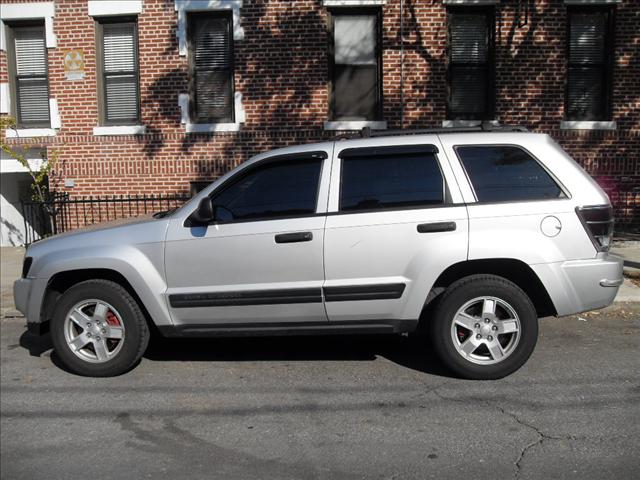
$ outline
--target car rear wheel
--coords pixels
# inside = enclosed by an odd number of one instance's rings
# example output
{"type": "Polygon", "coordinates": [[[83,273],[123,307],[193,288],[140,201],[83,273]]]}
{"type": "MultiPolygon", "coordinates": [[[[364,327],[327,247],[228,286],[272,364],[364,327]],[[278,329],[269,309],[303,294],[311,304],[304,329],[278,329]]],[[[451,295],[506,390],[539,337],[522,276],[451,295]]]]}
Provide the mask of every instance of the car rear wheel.
{"type": "Polygon", "coordinates": [[[70,371],[80,375],[101,377],[114,376],[126,372],[137,363],[146,349],[149,338],[149,330],[143,314],[135,299],[119,284],[105,280],[89,280],[78,284],[66,290],[57,303],[51,323],[52,343],[59,358],[70,371]]]}
{"type": "Polygon", "coordinates": [[[490,275],[474,275],[462,279],[451,285],[442,296],[430,325],[433,346],[440,359],[455,373],[463,378],[476,379],[497,379],[513,373],[525,363],[535,348],[538,332],[538,323],[536,310],[527,295],[515,284],[501,277],[490,275]]]}

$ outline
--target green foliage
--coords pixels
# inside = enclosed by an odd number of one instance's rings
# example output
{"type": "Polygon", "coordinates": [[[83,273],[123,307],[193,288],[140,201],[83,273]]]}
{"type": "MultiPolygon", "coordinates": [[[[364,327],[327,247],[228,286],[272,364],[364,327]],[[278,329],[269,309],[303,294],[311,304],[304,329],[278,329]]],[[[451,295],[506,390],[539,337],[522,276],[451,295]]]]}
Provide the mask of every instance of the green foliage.
{"type": "MultiPolygon", "coordinates": [[[[41,202],[46,202],[49,194],[48,177],[57,165],[59,158],[59,152],[55,150],[50,151],[48,155],[43,154],[43,161],[38,169],[33,169],[21,150],[14,147],[8,144],[4,135],[0,135],[0,149],[19,163],[25,168],[32,179],[32,199],[41,202]]],[[[14,118],[10,117],[0,117],[0,130],[11,129],[16,129],[16,123],[14,118]]]]}

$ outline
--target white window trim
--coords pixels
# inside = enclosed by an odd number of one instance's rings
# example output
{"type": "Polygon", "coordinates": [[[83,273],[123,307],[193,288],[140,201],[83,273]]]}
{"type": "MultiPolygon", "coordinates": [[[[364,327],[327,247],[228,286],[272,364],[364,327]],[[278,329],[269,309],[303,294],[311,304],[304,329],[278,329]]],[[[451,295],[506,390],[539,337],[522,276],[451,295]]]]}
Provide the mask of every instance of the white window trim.
{"type": "Polygon", "coordinates": [[[500,3],[500,0],[443,0],[443,4],[448,5],[462,5],[471,6],[475,5],[480,6],[492,5],[496,5],[500,3]]]}
{"type": "Polygon", "coordinates": [[[178,102],[181,112],[181,122],[185,127],[186,133],[205,133],[228,132],[236,132],[240,130],[241,124],[246,122],[246,114],[242,102],[242,94],[239,92],[235,92],[234,101],[234,114],[235,122],[207,123],[192,123],[189,114],[189,93],[182,93],[179,95],[178,102]]]}
{"type": "Polygon", "coordinates": [[[10,113],[10,89],[8,83],[0,83],[0,113],[6,114],[10,113]]]}
{"type": "Polygon", "coordinates": [[[180,56],[187,56],[188,52],[186,27],[187,19],[187,12],[204,12],[209,11],[232,10],[233,22],[233,35],[234,41],[244,39],[244,31],[240,24],[240,9],[244,0],[175,0],[175,9],[178,15],[178,24],[177,33],[179,53],[180,56]]]}
{"type": "Polygon", "coordinates": [[[560,130],[616,130],[617,126],[615,121],[562,121],[560,125],[560,130]]]}
{"type": "Polygon", "coordinates": [[[57,99],[53,98],[49,98],[50,125],[52,129],[61,129],[61,118],[59,112],[58,106],[57,99]]]}
{"type": "Polygon", "coordinates": [[[323,6],[328,7],[349,7],[372,6],[381,6],[386,4],[386,0],[323,0],[323,6]]]}
{"type": "Polygon", "coordinates": [[[451,120],[442,120],[442,128],[450,128],[471,127],[475,127],[480,126],[485,122],[495,126],[499,126],[499,122],[496,120],[451,120]]]}
{"type": "Polygon", "coordinates": [[[4,28],[5,21],[16,20],[44,19],[45,23],[45,39],[47,48],[55,48],[57,45],[57,40],[54,32],[53,23],[53,19],[55,15],[55,7],[54,2],[33,3],[2,4],[0,11],[0,50],[6,51],[6,38],[4,28]]]}
{"type": "MultiPolygon", "coordinates": [[[[49,98],[50,128],[30,128],[6,129],[6,138],[38,137],[42,137],[55,136],[57,133],[57,129],[61,129],[61,119],[58,107],[57,99],[53,98],[49,98]]],[[[7,94],[4,101],[9,102],[7,94]]],[[[0,112],[3,113],[8,113],[9,105],[7,105],[7,112],[0,112]]]]}
{"type": "Polygon", "coordinates": [[[367,127],[373,130],[387,130],[387,121],[328,121],[324,123],[324,130],[331,131],[354,130],[360,130],[367,127]]]}
{"type": "Polygon", "coordinates": [[[142,125],[129,125],[125,126],[102,126],[93,128],[93,136],[101,136],[110,135],[114,136],[119,135],[142,135],[146,133],[146,126],[142,125]]]}
{"type": "Polygon", "coordinates": [[[6,138],[19,138],[42,137],[46,137],[55,136],[57,133],[55,129],[51,128],[35,128],[31,129],[6,129],[6,138]]]}
{"type": "Polygon", "coordinates": [[[143,4],[142,0],[88,0],[88,15],[93,17],[106,16],[131,15],[137,15],[142,13],[143,4]]]}
{"type": "Polygon", "coordinates": [[[564,5],[596,5],[617,4],[622,3],[622,0],[564,0],[564,5]]]}

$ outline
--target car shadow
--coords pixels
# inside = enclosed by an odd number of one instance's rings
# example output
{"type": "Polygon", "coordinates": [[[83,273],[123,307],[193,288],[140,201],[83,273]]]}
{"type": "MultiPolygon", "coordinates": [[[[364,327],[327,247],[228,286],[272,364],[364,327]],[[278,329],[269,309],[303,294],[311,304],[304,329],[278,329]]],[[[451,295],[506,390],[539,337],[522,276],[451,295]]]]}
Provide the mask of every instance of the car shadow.
{"type": "MultiPolygon", "coordinates": [[[[180,361],[213,362],[324,361],[375,361],[379,356],[406,368],[437,376],[454,377],[441,363],[429,346],[428,340],[422,336],[386,335],[350,335],[219,338],[186,339],[169,338],[154,335],[143,358],[148,360],[162,362],[180,361]]],[[[52,349],[50,333],[40,336],[24,331],[19,340],[20,346],[28,351],[31,356],[39,357],[52,349]]],[[[62,370],[69,372],[55,353],[51,352],[51,361],[62,370]]]]}
{"type": "Polygon", "coordinates": [[[399,335],[329,335],[327,336],[298,336],[186,339],[155,337],[143,357],[152,361],[193,361],[214,362],[219,361],[232,362],[255,361],[373,361],[379,356],[404,367],[433,375],[451,377],[455,376],[445,368],[430,347],[425,336],[410,337],[399,335]]]}

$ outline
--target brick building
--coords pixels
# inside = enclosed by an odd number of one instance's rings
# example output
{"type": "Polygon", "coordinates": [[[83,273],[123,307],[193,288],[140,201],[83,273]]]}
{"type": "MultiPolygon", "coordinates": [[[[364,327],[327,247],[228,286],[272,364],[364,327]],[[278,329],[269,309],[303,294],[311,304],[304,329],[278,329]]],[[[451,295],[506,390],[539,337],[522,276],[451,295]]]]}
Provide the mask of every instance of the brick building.
{"type": "MultiPolygon", "coordinates": [[[[59,157],[51,184],[73,196],[84,195],[184,192],[213,179],[254,154],[275,147],[330,138],[341,130],[434,127],[477,124],[480,120],[521,125],[550,134],[606,188],[616,208],[619,228],[638,229],[640,220],[640,1],[590,0],[156,0],[94,1],[81,0],[27,1],[4,0],[0,8],[2,44],[0,54],[1,113],[16,116],[19,128],[0,132],[13,145],[36,159],[42,151],[59,157]]],[[[3,239],[8,236],[6,219],[26,174],[3,156],[3,239]]]]}

